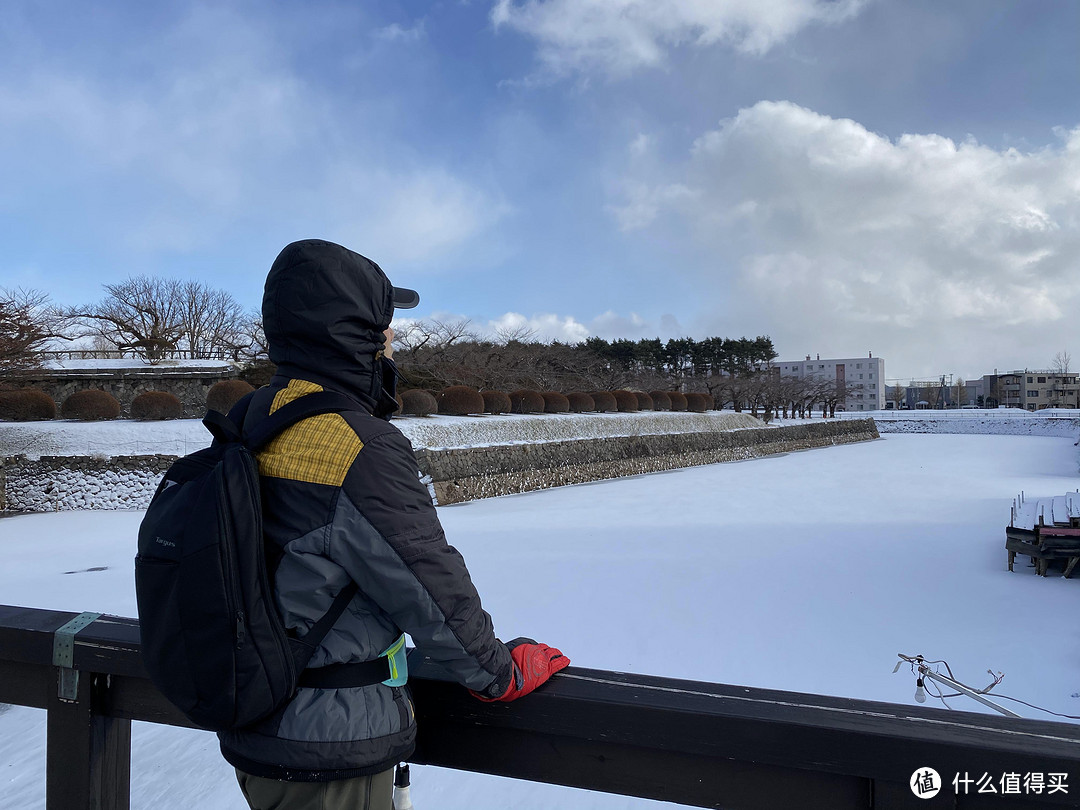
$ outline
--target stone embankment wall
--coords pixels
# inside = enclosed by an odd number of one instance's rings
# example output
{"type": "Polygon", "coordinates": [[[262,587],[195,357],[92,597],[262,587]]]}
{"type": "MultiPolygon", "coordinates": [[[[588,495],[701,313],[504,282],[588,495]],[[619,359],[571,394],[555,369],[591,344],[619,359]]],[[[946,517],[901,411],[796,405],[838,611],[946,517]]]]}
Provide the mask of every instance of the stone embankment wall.
{"type": "MultiPolygon", "coordinates": [[[[417,460],[437,504],[444,504],[584,482],[842,444],[879,438],[872,419],[741,430],[599,438],[549,442],[416,451],[417,460]]],[[[20,455],[0,460],[0,509],[12,512],[41,512],[76,509],[141,509],[147,506],[163,473],[177,457],[158,455],[154,456],[118,456],[110,458],[44,456],[35,461],[20,455]]]]}
{"type": "Polygon", "coordinates": [[[1046,417],[1033,414],[1029,417],[1021,416],[993,417],[939,418],[928,417],[907,419],[890,416],[876,418],[876,424],[880,433],[932,433],[998,435],[1021,435],[1076,438],[1080,433],[1080,417],[1046,417]]]}
{"type": "Polygon", "coordinates": [[[880,438],[872,419],[717,432],[651,435],[437,450],[416,450],[417,460],[437,504],[445,504],[570,484],[756,457],[880,438]]]}
{"type": "Polygon", "coordinates": [[[18,377],[17,388],[39,388],[53,398],[58,409],[69,396],[77,391],[90,389],[105,390],[121,403],[121,417],[130,416],[130,404],[135,397],[147,391],[165,391],[173,394],[182,402],[184,418],[200,418],[205,414],[208,390],[218,381],[238,378],[236,367],[226,366],[204,370],[171,370],[166,367],[151,366],[146,368],[95,370],[57,370],[23,373],[18,377]]]}
{"type": "Polygon", "coordinates": [[[176,458],[172,456],[118,456],[107,458],[60,456],[46,456],[33,460],[20,456],[10,457],[0,461],[0,510],[12,512],[41,512],[82,509],[118,510],[146,508],[164,472],[176,458]]]}

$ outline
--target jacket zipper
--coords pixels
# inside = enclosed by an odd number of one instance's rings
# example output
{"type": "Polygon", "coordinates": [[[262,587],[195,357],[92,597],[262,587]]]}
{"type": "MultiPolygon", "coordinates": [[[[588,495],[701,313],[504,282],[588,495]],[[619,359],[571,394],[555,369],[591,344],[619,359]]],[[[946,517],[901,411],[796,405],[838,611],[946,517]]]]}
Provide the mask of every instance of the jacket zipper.
{"type": "MultiPolygon", "coordinates": [[[[234,638],[236,649],[241,649],[246,639],[245,618],[244,611],[236,605],[234,596],[242,586],[238,579],[237,566],[232,540],[234,533],[232,526],[227,524],[225,534],[226,539],[223,544],[224,550],[224,573],[229,586],[226,590],[227,609],[235,622],[234,638]]],[[[218,485],[220,502],[227,502],[223,478],[218,478],[218,485]]],[[[226,523],[230,520],[225,517],[226,523]]]]}

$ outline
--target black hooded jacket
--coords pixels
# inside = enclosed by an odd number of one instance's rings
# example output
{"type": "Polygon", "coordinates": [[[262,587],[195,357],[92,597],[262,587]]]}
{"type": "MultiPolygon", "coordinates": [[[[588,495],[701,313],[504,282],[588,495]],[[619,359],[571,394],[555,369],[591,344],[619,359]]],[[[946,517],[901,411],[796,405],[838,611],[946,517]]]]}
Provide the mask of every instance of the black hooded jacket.
{"type": "MultiPolygon", "coordinates": [[[[334,390],[356,400],[356,411],[312,416],[276,437],[259,455],[267,541],[285,552],[274,576],[277,604],[287,626],[302,634],[327,611],[336,593],[352,579],[359,585],[359,593],[316,652],[309,667],[366,661],[378,657],[406,631],[424,653],[439,661],[467,687],[494,696],[505,691],[513,668],[507,648],[497,639],[461,556],[446,540],[407,438],[384,418],[394,407],[386,382],[393,369],[382,358],[383,334],[393,315],[393,288],[377,264],[334,243],[308,239],[288,245],[275,260],[267,279],[263,303],[264,328],[278,373],[268,387],[258,390],[246,415],[246,427],[292,400],[319,390],[334,390]]],[[[234,766],[255,776],[296,781],[327,781],[383,771],[412,753],[416,725],[407,687],[376,685],[341,689],[301,689],[289,704],[257,726],[219,734],[223,756],[234,766]]]]}

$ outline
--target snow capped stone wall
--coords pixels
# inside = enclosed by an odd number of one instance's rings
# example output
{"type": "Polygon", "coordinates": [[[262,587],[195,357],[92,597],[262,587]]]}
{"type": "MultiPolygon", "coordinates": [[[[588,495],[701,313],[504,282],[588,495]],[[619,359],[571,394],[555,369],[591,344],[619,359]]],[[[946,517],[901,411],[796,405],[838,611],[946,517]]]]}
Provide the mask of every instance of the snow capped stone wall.
{"type": "Polygon", "coordinates": [[[45,456],[35,460],[19,456],[4,459],[0,470],[3,480],[0,508],[14,512],[40,512],[91,509],[109,510],[146,508],[164,472],[175,458],[168,456],[118,456],[110,458],[45,456]]]}
{"type": "Polygon", "coordinates": [[[890,415],[875,419],[879,433],[933,433],[968,434],[1023,435],[1076,438],[1080,433],[1080,417],[1029,417],[944,418],[921,417],[908,419],[894,418],[890,415]]]}
{"type": "Polygon", "coordinates": [[[417,460],[435,500],[440,505],[570,484],[737,460],[879,438],[872,419],[810,423],[782,427],[672,434],[627,436],[540,443],[472,447],[440,450],[417,449],[417,460]]]}
{"type": "Polygon", "coordinates": [[[631,413],[542,414],[528,415],[509,414],[468,417],[435,416],[395,418],[393,422],[416,448],[444,449],[493,445],[529,444],[615,437],[715,432],[764,427],[763,422],[747,413],[721,412],[646,412],[631,413]]]}
{"type": "MultiPolygon", "coordinates": [[[[581,438],[565,441],[519,441],[511,444],[481,445],[439,450],[417,449],[417,460],[435,501],[443,504],[568,484],[761,456],[878,438],[872,419],[836,421],[771,428],[753,428],[581,438]]],[[[97,457],[75,456],[9,457],[0,462],[0,509],[15,512],[40,512],[85,509],[145,509],[166,469],[176,459],[174,455],[97,457]]]]}

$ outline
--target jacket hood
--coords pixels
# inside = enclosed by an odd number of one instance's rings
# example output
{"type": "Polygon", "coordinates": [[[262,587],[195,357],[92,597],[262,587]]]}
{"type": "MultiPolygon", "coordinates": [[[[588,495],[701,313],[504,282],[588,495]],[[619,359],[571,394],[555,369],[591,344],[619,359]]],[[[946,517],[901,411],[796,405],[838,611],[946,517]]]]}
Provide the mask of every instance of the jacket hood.
{"type": "Polygon", "coordinates": [[[382,387],[382,375],[377,356],[384,343],[383,331],[390,325],[394,310],[392,285],[376,263],[342,246],[322,240],[304,240],[288,244],[276,258],[266,280],[262,305],[263,325],[268,344],[270,358],[278,367],[278,375],[309,380],[361,398],[371,405],[377,401],[382,387]]]}

